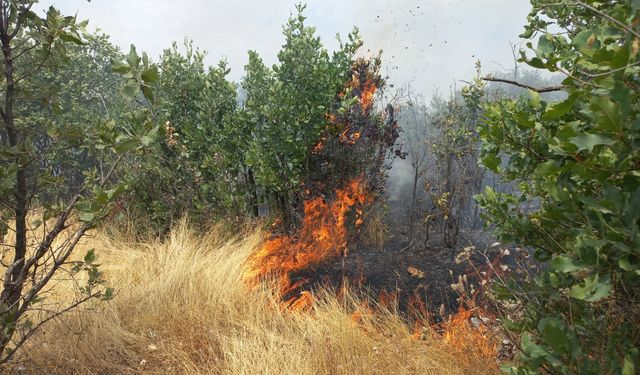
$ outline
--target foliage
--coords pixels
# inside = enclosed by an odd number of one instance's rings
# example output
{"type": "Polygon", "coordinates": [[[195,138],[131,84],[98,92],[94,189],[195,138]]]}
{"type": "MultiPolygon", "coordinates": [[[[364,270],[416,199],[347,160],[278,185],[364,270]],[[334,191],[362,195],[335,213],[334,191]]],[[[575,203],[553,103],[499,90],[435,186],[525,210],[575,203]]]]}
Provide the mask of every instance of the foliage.
{"type": "Polygon", "coordinates": [[[340,48],[331,56],[322,44],[313,27],[307,26],[303,13],[305,6],[297,5],[297,15],[291,17],[284,28],[285,43],[278,55],[279,63],[269,70],[255,52],[250,52],[243,87],[246,91],[247,96],[244,108],[244,116],[249,121],[253,136],[246,157],[247,165],[254,171],[256,182],[265,189],[265,199],[272,202],[282,213],[287,226],[292,225],[293,202],[301,189],[301,183],[309,179],[311,172],[310,158],[313,147],[319,142],[321,134],[327,125],[327,114],[332,112],[338,104],[336,97],[344,88],[349,78],[350,67],[357,49],[362,44],[356,31],[350,34],[347,43],[340,43],[340,48]]]}
{"type": "MultiPolygon", "coordinates": [[[[326,50],[312,27],[305,25],[304,6],[300,5],[283,29],[285,43],[278,55],[279,62],[271,68],[266,67],[257,53],[250,51],[240,92],[242,100],[238,98],[238,87],[227,79],[229,71],[224,60],[215,67],[205,68],[205,54],[186,41],[184,54],[175,45],[163,53],[158,64],[158,80],[154,86],[156,97],[139,105],[148,110],[157,122],[165,124],[164,135],[151,144],[150,152],[127,161],[132,182],[132,194],[128,196],[126,209],[136,217],[148,217],[156,233],[164,233],[176,219],[188,212],[193,220],[202,223],[224,216],[238,219],[250,214],[256,217],[265,212],[281,215],[288,230],[296,223],[296,216],[301,213],[303,192],[314,182],[326,177],[334,178],[336,183],[325,186],[324,192],[329,192],[354,174],[383,169],[377,161],[397,137],[392,119],[385,119],[384,114],[358,103],[367,83],[382,88],[379,59],[356,61],[355,54],[361,43],[356,30],[333,54],[326,50]],[[355,132],[368,127],[361,144],[336,147],[328,145],[345,131],[347,125],[355,132]],[[322,139],[328,140],[325,153],[313,152],[322,139]],[[330,174],[338,163],[341,171],[349,171],[348,176],[330,174]]],[[[379,179],[379,174],[371,173],[370,180],[379,179]]]]}
{"type": "MultiPolygon", "coordinates": [[[[125,153],[142,147],[154,129],[137,129],[138,123],[132,118],[117,126],[107,111],[103,94],[109,93],[105,62],[115,53],[100,36],[85,37],[86,22],[77,22],[75,17],[64,17],[52,6],[42,18],[30,10],[36,1],[18,1],[2,0],[0,4],[0,37],[3,53],[0,65],[3,75],[1,97],[4,104],[0,110],[3,125],[0,131],[0,194],[3,198],[1,208],[0,235],[3,239],[2,253],[4,275],[0,297],[0,362],[10,361],[17,349],[45,323],[93,298],[109,299],[112,295],[111,289],[105,288],[94,253],[90,250],[80,262],[71,257],[76,246],[87,231],[92,228],[116,206],[116,201],[126,187],[126,180],[115,180],[115,172],[125,153]],[[51,284],[69,276],[78,282],[78,297],[67,305],[47,301],[51,284]],[[100,107],[101,116],[93,118],[91,108],[100,107]],[[100,79],[99,83],[89,84],[91,78],[100,79]],[[85,277],[78,277],[81,270],[85,277]]],[[[128,58],[126,84],[135,95],[142,89],[147,97],[151,92],[146,89],[151,79],[145,75],[137,55],[133,49],[128,58]]]]}
{"type": "Polygon", "coordinates": [[[370,187],[375,189],[384,185],[384,163],[387,157],[394,154],[393,146],[399,134],[391,106],[384,112],[376,111],[373,105],[373,95],[385,85],[379,73],[381,59],[355,59],[355,53],[362,43],[356,30],[348,35],[348,41],[340,44],[339,49],[330,55],[315,34],[315,28],[305,25],[304,6],[298,5],[296,15],[292,16],[284,28],[285,43],[278,55],[279,63],[269,70],[255,52],[250,52],[242,87],[246,92],[246,100],[239,116],[249,123],[244,131],[252,135],[248,140],[249,146],[244,159],[248,171],[252,172],[261,193],[261,201],[282,215],[285,228],[290,229],[297,221],[296,216],[302,213],[301,201],[305,192],[317,195],[329,195],[351,178],[365,173],[370,187]]]}
{"type": "Polygon", "coordinates": [[[443,244],[453,252],[457,243],[460,230],[463,226],[472,227],[476,222],[478,216],[472,197],[482,187],[485,169],[477,164],[479,147],[476,129],[479,114],[481,110],[478,105],[483,95],[482,87],[478,87],[477,92],[457,91],[449,98],[434,97],[428,105],[418,103],[408,91],[406,107],[402,109],[400,118],[403,130],[401,138],[411,169],[411,198],[409,225],[409,238],[414,239],[414,216],[420,217],[422,240],[426,243],[429,239],[431,230],[435,228],[442,236],[443,244]]]}
{"type": "Polygon", "coordinates": [[[229,72],[223,60],[217,67],[205,68],[204,62],[205,54],[194,48],[191,41],[185,41],[185,55],[178,51],[177,43],[165,50],[158,65],[158,79],[153,88],[156,95],[153,101],[146,104],[147,109],[152,112],[157,123],[165,124],[160,133],[164,136],[158,137],[146,154],[130,162],[129,174],[136,179],[132,186],[132,192],[127,201],[127,208],[131,213],[147,217],[155,232],[164,232],[172,222],[188,212],[195,221],[203,222],[226,209],[233,209],[238,212],[237,181],[238,159],[227,150],[235,152],[241,148],[236,145],[231,146],[236,105],[235,85],[225,79],[229,72]]]}
{"type": "Polygon", "coordinates": [[[481,98],[481,89],[474,93],[463,92],[465,103],[460,103],[458,98],[454,97],[445,102],[433,102],[436,110],[431,119],[435,131],[429,143],[434,160],[434,170],[425,178],[424,187],[430,196],[433,208],[425,219],[428,223],[433,220],[441,221],[442,228],[443,242],[451,251],[452,258],[464,216],[473,220],[475,216],[469,206],[471,195],[479,190],[483,181],[484,169],[478,166],[477,123],[479,109],[476,101],[481,98]]]}
{"type": "Polygon", "coordinates": [[[510,323],[511,328],[521,333],[522,356],[520,365],[509,370],[514,374],[533,374],[540,370],[555,374],[591,374],[612,373],[628,375],[636,373],[640,367],[639,337],[640,255],[640,173],[640,97],[639,93],[640,1],[587,2],[534,0],[528,24],[522,37],[530,41],[537,37],[537,45],[527,44],[536,55],[529,58],[524,51],[520,59],[535,68],[565,74],[567,78],[562,82],[568,97],[560,102],[547,102],[534,90],[517,100],[505,100],[487,104],[485,124],[479,129],[483,141],[482,160],[486,167],[501,174],[505,180],[519,182],[519,191],[513,194],[502,194],[489,189],[478,199],[502,239],[529,246],[537,259],[548,266],[530,283],[513,283],[497,289],[498,297],[524,305],[522,318],[510,323]],[[522,202],[539,202],[539,208],[525,211],[522,202]]]}

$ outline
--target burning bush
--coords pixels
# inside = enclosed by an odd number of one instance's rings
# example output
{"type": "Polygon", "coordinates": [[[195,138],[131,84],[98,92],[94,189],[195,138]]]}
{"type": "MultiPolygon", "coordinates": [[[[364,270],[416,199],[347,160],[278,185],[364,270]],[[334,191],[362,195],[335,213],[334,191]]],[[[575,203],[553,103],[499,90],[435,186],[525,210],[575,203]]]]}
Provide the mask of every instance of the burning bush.
{"type": "Polygon", "coordinates": [[[262,248],[250,257],[247,277],[252,285],[269,276],[278,276],[280,295],[289,298],[286,304],[297,309],[307,306],[313,300],[308,293],[300,293],[296,290],[304,284],[304,280],[292,282],[289,274],[319,265],[329,259],[337,257],[347,252],[347,215],[350,211],[355,210],[355,226],[361,223],[361,207],[370,201],[362,178],[358,178],[351,181],[346,188],[336,190],[334,202],[328,203],[321,197],[306,200],[304,206],[305,216],[300,230],[294,235],[284,235],[274,237],[266,241],[262,248]]]}
{"type": "Polygon", "coordinates": [[[298,230],[271,238],[264,245],[250,260],[251,267],[248,276],[250,283],[254,284],[265,277],[278,276],[280,294],[287,301],[286,305],[298,308],[306,307],[312,300],[309,293],[302,293],[298,290],[306,280],[291,281],[291,274],[313,267],[347,252],[348,229],[358,227],[363,223],[363,210],[374,201],[383,188],[386,177],[384,166],[391,156],[401,153],[394,146],[399,130],[394,118],[392,106],[388,107],[386,113],[376,113],[373,101],[376,91],[385,84],[379,74],[380,58],[372,59],[359,59],[351,67],[351,77],[344,90],[338,95],[337,102],[340,107],[326,117],[329,121],[319,143],[312,148],[312,162],[306,185],[303,218],[298,230]],[[349,211],[354,213],[351,224],[348,215],[349,211]]]}

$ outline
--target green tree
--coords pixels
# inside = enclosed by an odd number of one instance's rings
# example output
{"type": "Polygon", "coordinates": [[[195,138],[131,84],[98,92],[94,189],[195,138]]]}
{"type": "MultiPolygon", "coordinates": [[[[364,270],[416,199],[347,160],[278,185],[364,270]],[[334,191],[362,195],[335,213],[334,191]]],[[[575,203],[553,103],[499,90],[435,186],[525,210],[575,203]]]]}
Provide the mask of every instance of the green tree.
{"type": "Polygon", "coordinates": [[[226,78],[229,71],[224,60],[217,66],[207,68],[204,63],[205,53],[195,48],[191,41],[185,41],[185,53],[180,52],[175,42],[171,48],[164,51],[159,62],[159,76],[155,86],[156,97],[150,108],[159,123],[164,123],[164,137],[158,139],[148,153],[131,164],[130,174],[137,176],[129,202],[129,209],[139,216],[146,217],[156,232],[163,232],[170,228],[172,221],[188,213],[194,221],[205,222],[224,213],[234,212],[240,215],[243,211],[244,203],[238,180],[241,161],[240,156],[244,146],[239,140],[234,118],[236,109],[236,86],[226,78]]]}
{"type": "Polygon", "coordinates": [[[110,42],[106,35],[83,33],[83,44],[72,43],[67,45],[65,60],[72,63],[53,64],[50,68],[41,70],[30,79],[29,100],[21,103],[23,122],[42,124],[45,130],[36,141],[36,146],[39,152],[47,151],[49,155],[47,159],[53,174],[66,183],[51,185],[54,190],[41,194],[42,198],[48,197],[49,202],[61,197],[70,198],[84,182],[83,171],[97,166],[103,175],[109,165],[100,165],[109,152],[94,150],[89,152],[87,145],[83,146],[92,137],[96,137],[101,125],[111,120],[121,123],[126,113],[132,106],[120,93],[123,78],[111,69],[111,61],[120,58],[121,54],[110,42]],[[50,147],[53,141],[59,138],[60,133],[64,134],[69,147],[50,147]]]}
{"type": "Polygon", "coordinates": [[[530,282],[515,282],[497,287],[497,296],[524,306],[520,317],[508,325],[521,334],[522,355],[520,364],[509,371],[515,374],[532,374],[538,371],[555,374],[594,374],[611,373],[629,375],[639,372],[640,282],[640,125],[640,2],[634,0],[620,1],[557,1],[533,0],[528,24],[522,37],[528,40],[537,39],[537,44],[527,42],[535,56],[522,53],[522,61],[537,69],[563,73],[567,78],[561,83],[568,97],[560,102],[545,102],[535,88],[517,100],[504,100],[486,105],[486,121],[479,131],[483,141],[482,158],[484,165],[502,175],[505,180],[519,182],[518,193],[501,194],[489,189],[477,199],[486,211],[487,217],[503,240],[529,246],[538,261],[546,265],[530,282]],[[539,208],[525,209],[522,202],[536,202],[539,208]]]}
{"type": "Polygon", "coordinates": [[[263,64],[256,52],[250,52],[243,86],[247,94],[244,109],[247,117],[252,123],[253,140],[245,161],[254,172],[257,183],[263,187],[283,216],[286,227],[290,227],[293,222],[291,205],[301,189],[301,183],[309,178],[312,147],[319,142],[322,131],[327,127],[327,114],[332,112],[337,104],[336,95],[342,91],[350,78],[350,67],[357,49],[361,44],[357,31],[350,34],[348,43],[340,43],[339,50],[330,55],[315,33],[315,28],[305,25],[304,6],[297,5],[297,15],[290,18],[284,29],[285,43],[278,55],[279,62],[270,69],[263,64]]]}
{"type": "MultiPolygon", "coordinates": [[[[0,363],[10,360],[17,349],[43,324],[91,299],[111,297],[113,291],[100,285],[103,281],[93,251],[89,251],[82,261],[74,261],[71,256],[80,239],[112,209],[116,198],[123,192],[124,185],[115,181],[115,172],[125,152],[139,148],[149,133],[136,130],[137,122],[128,121],[129,134],[122,134],[112,121],[97,121],[95,131],[85,132],[77,126],[84,114],[79,109],[82,95],[90,95],[89,88],[75,96],[64,91],[82,89],[73,82],[62,83],[55,73],[68,72],[75,47],[85,45],[84,28],[87,22],[78,23],[74,17],[64,17],[52,6],[42,18],[31,10],[36,1],[1,0],[0,5],[0,41],[2,45],[2,80],[0,117],[3,125],[0,131],[0,194],[2,198],[0,229],[4,261],[2,289],[0,295],[0,363]],[[87,273],[86,282],[81,286],[76,300],[64,305],[46,300],[50,284],[80,272],[87,273]],[[97,161],[102,150],[103,170],[90,165],[82,165],[82,180],[76,180],[78,173],[64,173],[58,164],[62,157],[73,158],[80,154],[97,161]],[[67,194],[59,194],[66,188],[73,191],[67,194]]],[[[143,65],[133,50],[129,57],[127,84],[135,94],[148,88],[150,67],[143,65]]]]}

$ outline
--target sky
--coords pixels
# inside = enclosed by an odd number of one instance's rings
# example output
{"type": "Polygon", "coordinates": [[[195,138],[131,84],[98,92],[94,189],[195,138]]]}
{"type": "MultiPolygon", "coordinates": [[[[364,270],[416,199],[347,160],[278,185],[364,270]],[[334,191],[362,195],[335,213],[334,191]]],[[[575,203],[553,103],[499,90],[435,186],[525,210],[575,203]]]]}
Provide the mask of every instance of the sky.
{"type": "MultiPolygon", "coordinates": [[[[486,72],[508,69],[514,64],[509,42],[519,44],[518,35],[522,32],[530,6],[527,0],[308,0],[306,13],[309,25],[314,25],[324,44],[331,50],[336,48],[335,34],[345,35],[357,25],[365,43],[361,53],[383,51],[383,72],[395,86],[411,84],[412,89],[429,97],[437,93],[448,94],[453,83],[461,87],[460,80],[468,80],[474,75],[474,62],[480,59],[486,72]]],[[[41,0],[40,9],[53,5],[67,15],[77,14],[79,19],[89,19],[89,31],[97,28],[110,35],[112,42],[127,52],[131,43],[155,58],[174,41],[181,43],[185,37],[193,39],[195,45],[208,52],[207,61],[211,66],[224,57],[231,68],[230,78],[237,81],[242,77],[248,50],[256,50],[269,65],[277,62],[277,53],[284,42],[282,27],[300,0],[91,0],[41,0]]]]}

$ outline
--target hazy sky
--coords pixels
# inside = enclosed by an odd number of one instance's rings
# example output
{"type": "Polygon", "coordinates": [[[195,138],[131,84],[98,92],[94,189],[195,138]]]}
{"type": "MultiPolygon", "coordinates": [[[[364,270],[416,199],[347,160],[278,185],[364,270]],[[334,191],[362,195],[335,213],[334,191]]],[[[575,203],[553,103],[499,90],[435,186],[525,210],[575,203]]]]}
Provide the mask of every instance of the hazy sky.
{"type": "MultiPolygon", "coordinates": [[[[383,51],[386,72],[394,84],[401,84],[411,81],[413,87],[429,96],[436,92],[447,93],[453,82],[473,76],[475,59],[481,59],[486,71],[499,70],[501,66],[513,66],[509,42],[518,42],[530,5],[526,0],[310,0],[306,12],[309,24],[315,25],[325,45],[334,49],[336,32],[345,35],[355,26],[359,27],[365,43],[363,50],[383,51]]],[[[257,50],[268,65],[277,61],[277,52],[283,43],[282,27],[298,1],[288,0],[238,0],[232,1],[210,0],[64,0],[41,0],[42,6],[54,5],[67,14],[77,13],[80,19],[89,19],[92,31],[96,26],[111,36],[111,40],[126,51],[132,43],[155,58],[175,40],[181,43],[185,36],[193,39],[196,45],[209,52],[208,63],[214,64],[223,57],[227,59],[232,70],[230,77],[236,81],[242,76],[248,49],[257,50]]]]}

